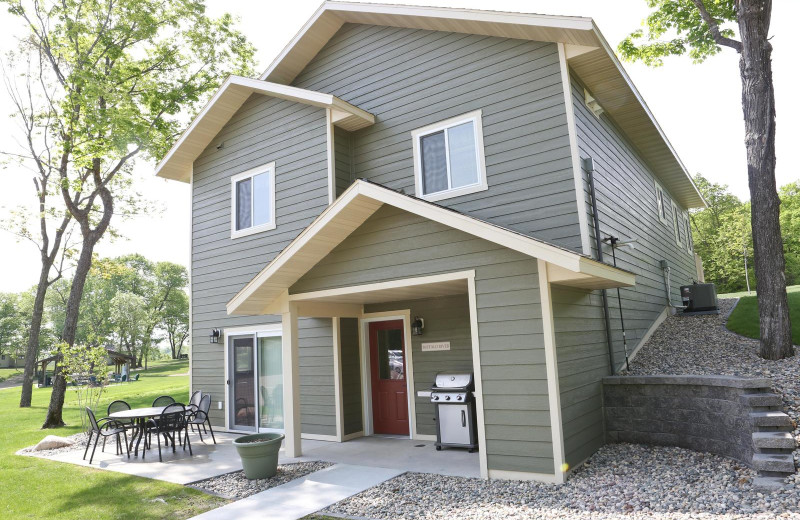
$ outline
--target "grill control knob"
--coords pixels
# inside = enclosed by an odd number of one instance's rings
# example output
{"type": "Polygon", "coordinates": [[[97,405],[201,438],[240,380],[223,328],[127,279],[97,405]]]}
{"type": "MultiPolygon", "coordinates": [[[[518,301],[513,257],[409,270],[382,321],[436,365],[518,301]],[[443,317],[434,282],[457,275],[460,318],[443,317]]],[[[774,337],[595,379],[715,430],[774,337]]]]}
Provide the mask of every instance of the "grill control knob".
{"type": "Polygon", "coordinates": [[[462,400],[462,396],[460,394],[458,397],[457,395],[457,400],[461,401],[462,400]]]}
{"type": "Polygon", "coordinates": [[[433,399],[434,401],[438,401],[439,400],[439,396],[434,396],[433,399]]]}
{"type": "Polygon", "coordinates": [[[450,400],[450,396],[446,396],[445,399],[445,400],[449,401],[450,400]]]}

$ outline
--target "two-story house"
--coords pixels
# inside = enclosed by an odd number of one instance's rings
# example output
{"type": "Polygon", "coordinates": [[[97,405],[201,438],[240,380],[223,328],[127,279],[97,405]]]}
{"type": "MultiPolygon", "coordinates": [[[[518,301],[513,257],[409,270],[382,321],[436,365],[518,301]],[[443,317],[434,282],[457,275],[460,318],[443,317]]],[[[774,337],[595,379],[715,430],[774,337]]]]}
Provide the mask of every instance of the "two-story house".
{"type": "Polygon", "coordinates": [[[388,434],[430,440],[436,431],[433,406],[426,394],[438,372],[474,373],[480,471],[485,478],[524,478],[558,482],[605,443],[600,379],[624,366],[622,316],[630,355],[679,300],[678,286],[694,279],[696,271],[686,210],[705,203],[666,137],[593,21],[587,18],[421,7],[325,2],[259,79],[229,77],[158,166],[157,175],[191,185],[191,386],[212,394],[212,422],[232,432],[283,430],[287,455],[301,454],[303,438],[343,442],[361,436],[388,434]],[[609,236],[634,247],[612,248],[609,236]]]}

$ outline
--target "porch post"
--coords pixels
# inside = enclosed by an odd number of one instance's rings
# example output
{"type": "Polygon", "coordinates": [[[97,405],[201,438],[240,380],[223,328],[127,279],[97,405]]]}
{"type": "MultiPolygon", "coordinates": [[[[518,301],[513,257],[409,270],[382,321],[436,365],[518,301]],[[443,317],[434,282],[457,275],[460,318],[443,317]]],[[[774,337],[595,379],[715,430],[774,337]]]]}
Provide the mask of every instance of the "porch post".
{"type": "Polygon", "coordinates": [[[284,428],[285,434],[284,451],[287,457],[300,457],[301,450],[300,401],[298,339],[298,316],[296,304],[289,303],[288,312],[282,313],[282,349],[283,383],[284,428]]]}

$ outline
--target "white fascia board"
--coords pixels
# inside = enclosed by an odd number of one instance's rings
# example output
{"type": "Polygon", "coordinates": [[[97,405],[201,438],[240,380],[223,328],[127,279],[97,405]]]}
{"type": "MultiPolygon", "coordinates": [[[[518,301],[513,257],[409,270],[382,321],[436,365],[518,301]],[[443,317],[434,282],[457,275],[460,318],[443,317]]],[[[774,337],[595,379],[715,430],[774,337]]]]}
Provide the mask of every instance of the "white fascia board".
{"type": "Polygon", "coordinates": [[[263,80],[271,75],[322,17],[329,18],[326,30],[333,33],[347,21],[347,13],[355,13],[398,16],[470,21],[491,24],[511,24],[544,27],[567,30],[592,31],[593,23],[591,18],[568,16],[549,15],[453,8],[345,2],[333,2],[327,1],[321,6],[304,25],[259,78],[263,80]]]}
{"type": "Polygon", "coordinates": [[[621,76],[629,87],[642,108],[645,112],[664,143],[694,189],[699,200],[708,208],[708,203],[703,197],[687,169],[683,163],[664,132],[642,96],[625,70],[615,53],[594,22],[592,20],[592,29],[598,41],[607,54],[621,76]]]}

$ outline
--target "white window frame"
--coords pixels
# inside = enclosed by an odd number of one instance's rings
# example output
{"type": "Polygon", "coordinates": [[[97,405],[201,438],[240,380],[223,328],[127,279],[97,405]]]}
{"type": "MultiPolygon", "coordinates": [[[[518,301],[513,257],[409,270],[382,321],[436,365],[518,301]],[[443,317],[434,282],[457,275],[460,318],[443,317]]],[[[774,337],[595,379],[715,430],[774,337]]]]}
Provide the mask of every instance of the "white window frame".
{"type": "Polygon", "coordinates": [[[666,224],[670,223],[669,219],[666,215],[667,211],[665,196],[666,192],[664,188],[657,182],[655,182],[656,209],[658,217],[661,222],[666,224]]]}
{"type": "MultiPolygon", "coordinates": [[[[488,186],[486,173],[482,124],[482,111],[478,110],[427,126],[412,131],[415,181],[415,193],[418,198],[433,202],[487,190],[488,186]],[[421,138],[430,134],[463,124],[471,121],[474,125],[475,145],[478,173],[478,183],[457,188],[453,188],[425,195],[423,191],[421,142],[421,138]]],[[[450,175],[449,152],[447,144],[447,132],[445,132],[445,151],[447,158],[448,185],[450,182],[450,175]]]]}
{"type": "Polygon", "coordinates": [[[676,243],[679,247],[683,246],[681,239],[681,231],[680,229],[682,225],[682,216],[674,202],[671,202],[671,206],[672,214],[671,216],[674,230],[676,243]]]}
{"type": "MultiPolygon", "coordinates": [[[[275,193],[275,163],[271,162],[264,165],[242,172],[231,177],[231,239],[234,239],[266,231],[276,229],[275,193]],[[264,173],[269,173],[270,203],[270,221],[263,224],[251,226],[247,228],[239,230],[236,229],[237,206],[237,199],[236,186],[239,181],[264,173]]],[[[251,205],[254,203],[255,197],[254,189],[251,198],[251,205]]],[[[251,218],[254,213],[251,206],[251,218]]]]}

